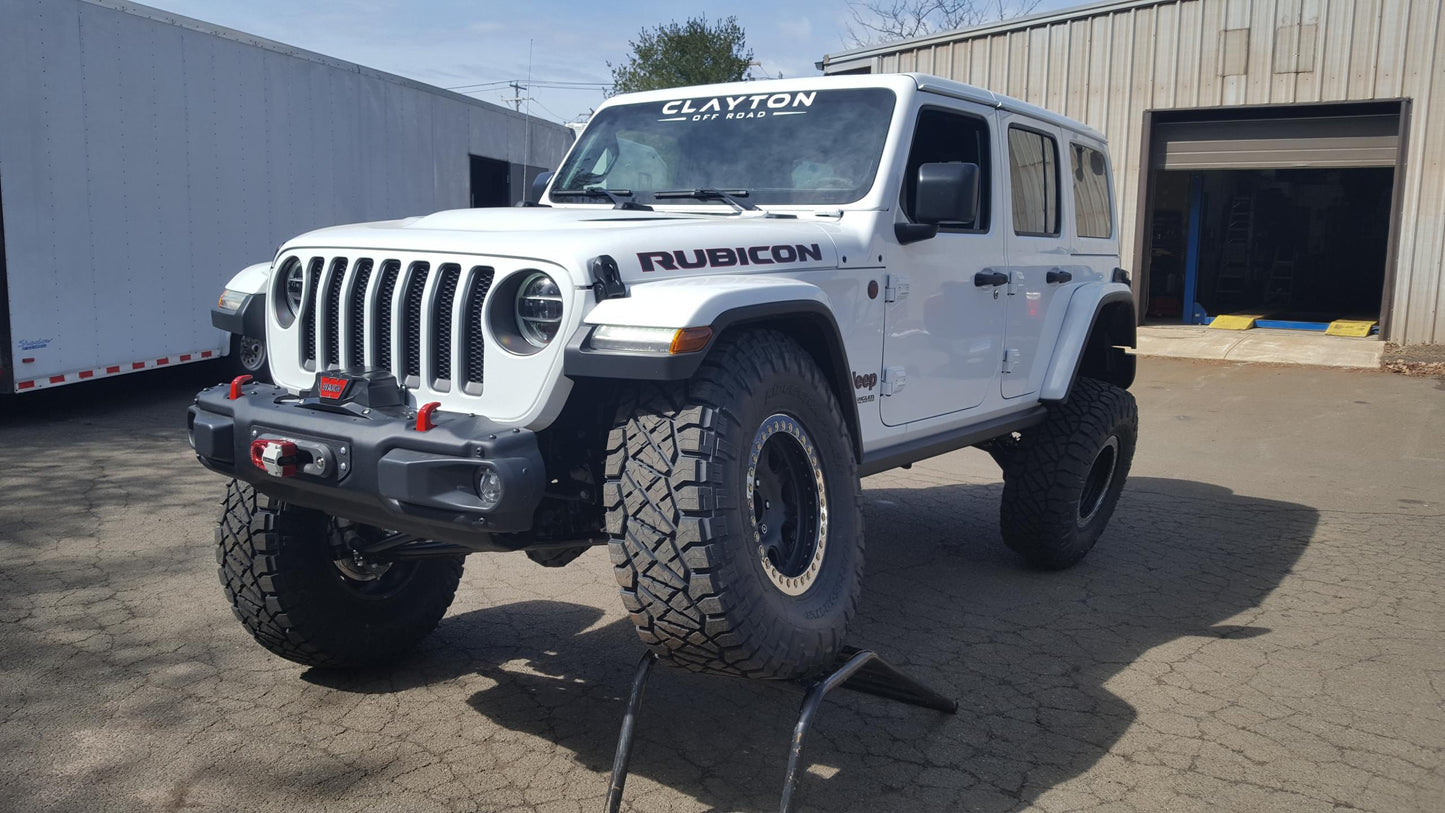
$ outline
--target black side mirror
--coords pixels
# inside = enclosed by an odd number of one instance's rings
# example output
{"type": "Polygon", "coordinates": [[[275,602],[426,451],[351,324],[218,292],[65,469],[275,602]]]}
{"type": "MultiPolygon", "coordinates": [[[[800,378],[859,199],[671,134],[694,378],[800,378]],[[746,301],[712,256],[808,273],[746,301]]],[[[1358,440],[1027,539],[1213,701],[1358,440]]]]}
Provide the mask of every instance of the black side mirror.
{"type": "Polygon", "coordinates": [[[555,173],[552,171],[545,171],[537,175],[534,179],[531,186],[530,200],[534,202],[540,202],[548,184],[549,184],[555,173]]]}
{"type": "Polygon", "coordinates": [[[973,223],[978,215],[980,199],[980,167],[975,163],[951,162],[947,163],[924,163],[918,169],[913,210],[915,220],[927,224],[952,223],[973,223]]]}
{"type": "Polygon", "coordinates": [[[918,168],[911,201],[914,222],[895,224],[895,234],[900,243],[905,244],[932,238],[936,235],[940,223],[974,223],[979,215],[981,188],[980,168],[977,164],[960,162],[936,162],[922,164],[918,168]]]}

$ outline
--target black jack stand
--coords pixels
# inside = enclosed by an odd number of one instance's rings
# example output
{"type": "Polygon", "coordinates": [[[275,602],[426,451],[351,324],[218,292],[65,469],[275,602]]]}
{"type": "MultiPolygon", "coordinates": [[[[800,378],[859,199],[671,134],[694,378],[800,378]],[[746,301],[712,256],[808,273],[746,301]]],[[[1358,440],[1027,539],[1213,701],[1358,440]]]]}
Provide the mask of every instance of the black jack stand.
{"type": "MultiPolygon", "coordinates": [[[[780,806],[781,813],[790,813],[802,762],[803,743],[825,696],[834,689],[840,687],[951,714],[957,711],[957,702],[941,695],[887,663],[873,651],[844,646],[830,672],[818,678],[798,681],[806,692],[793,733],[780,806]]],[[[605,810],[610,813],[619,811],[624,787],[627,777],[637,718],[650,672],[658,657],[649,651],[641,660],[634,675],[631,691],[619,734],[605,810]]]]}

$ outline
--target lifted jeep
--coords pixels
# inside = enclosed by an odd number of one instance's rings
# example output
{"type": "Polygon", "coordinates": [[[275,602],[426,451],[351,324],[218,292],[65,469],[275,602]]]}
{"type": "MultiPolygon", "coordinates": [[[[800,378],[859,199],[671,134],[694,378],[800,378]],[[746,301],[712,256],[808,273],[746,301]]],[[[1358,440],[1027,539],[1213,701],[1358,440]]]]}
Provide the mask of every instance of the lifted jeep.
{"type": "Polygon", "coordinates": [[[660,655],[692,670],[771,678],[805,676],[828,664],[842,646],[864,571],[859,477],[969,446],[984,448],[1003,466],[1003,540],[1036,568],[1067,568],[1099,539],[1125,483],[1136,443],[1133,298],[1119,262],[1107,148],[1100,134],[1058,115],[973,87],[919,74],[754,82],[616,96],[598,110],[535,206],[444,212],[414,219],[321,229],[284,243],[270,268],[239,275],[216,320],[263,333],[270,385],[242,379],[201,392],[189,412],[190,441],[204,466],[232,478],[216,534],[221,581],[240,621],[271,652],[308,665],[351,666],[393,660],[430,632],[448,608],[470,552],[521,550],[544,566],[560,566],[604,542],[638,637],[660,655]]]}

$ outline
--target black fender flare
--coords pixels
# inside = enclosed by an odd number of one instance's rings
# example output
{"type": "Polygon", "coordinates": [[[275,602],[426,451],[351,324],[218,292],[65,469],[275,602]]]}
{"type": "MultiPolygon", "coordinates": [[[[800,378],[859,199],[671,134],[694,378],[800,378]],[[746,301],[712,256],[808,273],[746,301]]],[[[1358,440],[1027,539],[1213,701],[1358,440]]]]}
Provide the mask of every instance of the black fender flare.
{"type": "Polygon", "coordinates": [[[799,342],[814,359],[830,383],[849,428],[855,459],[861,461],[861,429],[855,400],[852,395],[852,375],[840,330],[831,311],[820,301],[799,299],[750,304],[721,311],[710,324],[713,334],[706,347],[692,353],[660,355],[594,350],[585,345],[593,326],[584,323],[573,333],[565,349],[563,372],[567,377],[621,380],[675,381],[689,379],[701,365],[720,337],[731,330],[765,326],[779,331],[799,342]]]}

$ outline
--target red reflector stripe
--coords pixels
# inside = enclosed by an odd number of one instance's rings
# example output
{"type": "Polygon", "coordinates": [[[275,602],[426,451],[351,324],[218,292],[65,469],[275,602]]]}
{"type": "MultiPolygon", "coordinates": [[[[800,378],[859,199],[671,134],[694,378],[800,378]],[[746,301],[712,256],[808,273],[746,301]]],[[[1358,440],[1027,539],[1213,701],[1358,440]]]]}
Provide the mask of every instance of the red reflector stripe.
{"type": "Polygon", "coordinates": [[[213,355],[213,351],[204,351],[200,354],[202,358],[209,358],[213,355]]]}
{"type": "Polygon", "coordinates": [[[184,354],[179,357],[179,361],[184,362],[190,361],[192,358],[191,354],[184,354]]]}
{"type": "Polygon", "coordinates": [[[58,383],[62,383],[66,380],[64,375],[49,376],[49,383],[55,384],[58,383]]]}
{"type": "Polygon", "coordinates": [[[116,374],[121,371],[121,367],[117,365],[115,366],[110,366],[106,367],[105,372],[108,374],[116,374]]]}
{"type": "Polygon", "coordinates": [[[142,362],[133,362],[131,365],[131,369],[134,370],[144,369],[146,363],[142,362]]]}
{"type": "Polygon", "coordinates": [[[156,365],[164,365],[168,364],[170,360],[167,358],[156,359],[156,365]]]}
{"type": "Polygon", "coordinates": [[[89,370],[79,372],[79,378],[83,379],[92,378],[95,374],[93,370],[89,370]]]}
{"type": "Polygon", "coordinates": [[[24,389],[33,388],[35,385],[35,381],[31,380],[32,381],[25,381],[17,383],[17,389],[24,389]]]}

